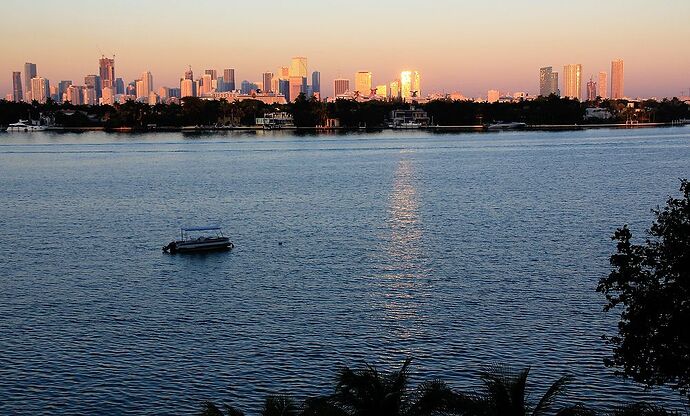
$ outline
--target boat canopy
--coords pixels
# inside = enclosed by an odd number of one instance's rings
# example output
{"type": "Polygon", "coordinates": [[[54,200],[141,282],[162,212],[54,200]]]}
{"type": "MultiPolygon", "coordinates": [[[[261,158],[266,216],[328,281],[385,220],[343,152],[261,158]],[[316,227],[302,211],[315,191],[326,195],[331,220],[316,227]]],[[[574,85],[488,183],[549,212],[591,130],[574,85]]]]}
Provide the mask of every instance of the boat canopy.
{"type": "Polygon", "coordinates": [[[184,232],[197,231],[222,230],[222,227],[218,225],[206,225],[208,226],[187,227],[183,227],[180,229],[184,232]]]}

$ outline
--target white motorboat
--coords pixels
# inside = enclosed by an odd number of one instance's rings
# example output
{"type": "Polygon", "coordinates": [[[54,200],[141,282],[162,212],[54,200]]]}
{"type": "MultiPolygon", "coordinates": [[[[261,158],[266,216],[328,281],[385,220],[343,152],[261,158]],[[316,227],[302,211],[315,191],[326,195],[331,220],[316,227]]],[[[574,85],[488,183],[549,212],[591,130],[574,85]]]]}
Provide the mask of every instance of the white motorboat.
{"type": "Polygon", "coordinates": [[[46,130],[46,126],[33,125],[29,120],[20,120],[16,123],[13,123],[8,126],[6,130],[8,132],[29,132],[42,131],[46,130]]]}
{"type": "Polygon", "coordinates": [[[208,225],[210,226],[181,228],[180,233],[180,239],[171,242],[162,248],[164,252],[168,252],[169,254],[192,252],[215,251],[228,250],[234,247],[233,243],[229,239],[223,235],[221,226],[216,225],[208,225]]]}
{"type": "Polygon", "coordinates": [[[486,128],[489,130],[512,130],[523,129],[527,127],[526,123],[520,122],[499,122],[491,124],[486,128]]]}

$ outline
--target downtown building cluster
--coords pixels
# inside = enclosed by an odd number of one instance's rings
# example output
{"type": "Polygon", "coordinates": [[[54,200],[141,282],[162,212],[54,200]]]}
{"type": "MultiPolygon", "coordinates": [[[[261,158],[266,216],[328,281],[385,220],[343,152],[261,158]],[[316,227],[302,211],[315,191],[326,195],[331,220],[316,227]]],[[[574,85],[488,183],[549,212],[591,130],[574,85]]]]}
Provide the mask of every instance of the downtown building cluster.
{"type": "MultiPolygon", "coordinates": [[[[267,104],[283,104],[293,101],[301,94],[308,98],[322,99],[321,88],[321,75],[319,71],[309,72],[307,57],[293,57],[288,66],[280,66],[276,72],[264,71],[256,81],[244,80],[236,84],[234,68],[225,68],[221,72],[215,69],[206,69],[196,79],[191,66],[184,72],[177,86],[155,88],[153,74],[149,71],[142,72],[140,77],[127,83],[122,78],[116,77],[115,59],[102,56],[98,61],[98,73],[86,75],[82,84],[78,84],[70,80],[63,80],[52,86],[47,78],[38,75],[36,63],[25,63],[23,72],[17,71],[12,73],[12,92],[6,96],[6,100],[45,103],[49,98],[56,102],[69,102],[76,105],[92,105],[122,103],[131,100],[150,104],[178,102],[185,97],[197,97],[203,99],[225,99],[229,101],[251,99],[260,100],[267,104]]],[[[358,101],[400,99],[407,101],[421,97],[421,77],[418,70],[406,70],[401,72],[399,77],[387,83],[374,85],[372,73],[368,71],[358,71],[354,77],[354,87],[350,83],[350,79],[339,77],[333,81],[334,95],[328,100],[343,99],[353,99],[358,101]]]]}
{"type": "Polygon", "coordinates": [[[624,92],[624,63],[622,59],[616,59],[611,62],[610,83],[609,89],[609,74],[605,71],[600,71],[595,81],[594,75],[590,76],[583,92],[583,68],[582,64],[568,64],[563,67],[563,89],[559,89],[559,73],[553,71],[553,67],[549,66],[540,68],[539,81],[539,95],[544,96],[554,95],[561,96],[561,92],[564,97],[575,99],[582,101],[594,101],[598,97],[602,99],[621,99],[625,97],[624,92]]]}

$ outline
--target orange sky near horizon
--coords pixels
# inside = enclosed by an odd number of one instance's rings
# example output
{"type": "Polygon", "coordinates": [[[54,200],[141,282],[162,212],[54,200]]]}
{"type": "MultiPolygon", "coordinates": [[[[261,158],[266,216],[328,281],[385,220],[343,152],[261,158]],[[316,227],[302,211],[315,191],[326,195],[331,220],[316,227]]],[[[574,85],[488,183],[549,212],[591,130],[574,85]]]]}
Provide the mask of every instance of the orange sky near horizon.
{"type": "Polygon", "coordinates": [[[552,65],[559,74],[567,63],[583,63],[585,81],[602,70],[609,72],[611,59],[625,59],[625,94],[631,97],[676,96],[690,93],[690,56],[686,42],[690,37],[690,1],[670,0],[655,3],[638,0],[556,2],[543,0],[466,2],[456,0],[398,1],[266,0],[260,4],[242,1],[117,0],[107,13],[102,4],[84,0],[3,0],[2,43],[0,47],[0,94],[11,92],[11,71],[22,71],[24,62],[36,62],[39,75],[49,78],[52,86],[65,79],[82,85],[84,75],[97,73],[99,56],[116,54],[116,76],[130,82],[148,69],[153,73],[155,86],[179,86],[179,79],[189,63],[198,76],[206,69],[236,68],[236,81],[258,81],[263,71],[277,72],[278,66],[287,65],[292,56],[308,56],[309,71],[321,70],[323,96],[332,94],[332,79],[339,76],[353,80],[356,70],[372,71],[374,85],[390,82],[405,68],[421,71],[423,93],[458,91],[469,97],[485,96],[488,89],[537,94],[539,67],[552,65]]]}

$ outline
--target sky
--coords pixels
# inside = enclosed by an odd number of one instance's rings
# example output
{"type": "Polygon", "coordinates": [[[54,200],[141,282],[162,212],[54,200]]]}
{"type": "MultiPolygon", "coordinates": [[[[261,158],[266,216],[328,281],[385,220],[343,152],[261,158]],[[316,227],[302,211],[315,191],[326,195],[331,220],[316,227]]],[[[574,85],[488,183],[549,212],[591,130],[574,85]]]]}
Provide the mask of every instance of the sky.
{"type": "Polygon", "coordinates": [[[539,67],[551,66],[561,74],[566,63],[582,63],[585,81],[600,71],[610,72],[610,61],[619,57],[625,60],[625,94],[630,97],[658,97],[687,95],[690,87],[690,0],[482,0],[353,0],[345,1],[323,0],[117,0],[106,2],[87,0],[2,0],[0,20],[0,94],[11,92],[11,71],[22,71],[24,62],[36,62],[39,76],[47,77],[53,86],[63,79],[82,85],[84,75],[98,73],[98,57],[116,55],[115,74],[129,83],[148,70],[153,74],[155,87],[177,86],[188,64],[198,76],[206,69],[236,68],[236,82],[259,80],[263,71],[277,72],[278,66],[287,66],[292,56],[307,56],[309,71],[320,70],[323,95],[332,95],[332,80],[337,77],[353,79],[357,70],[372,71],[374,85],[390,82],[404,69],[420,70],[423,95],[433,92],[459,92],[469,97],[486,96],[487,89],[538,94],[539,67]]]}

